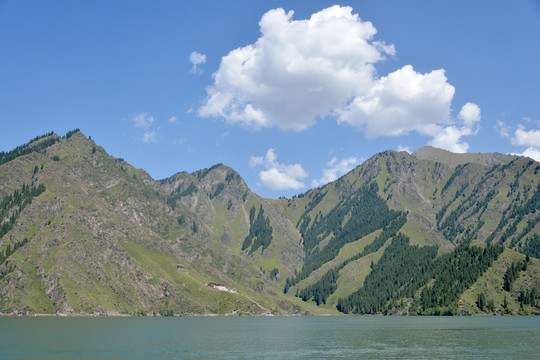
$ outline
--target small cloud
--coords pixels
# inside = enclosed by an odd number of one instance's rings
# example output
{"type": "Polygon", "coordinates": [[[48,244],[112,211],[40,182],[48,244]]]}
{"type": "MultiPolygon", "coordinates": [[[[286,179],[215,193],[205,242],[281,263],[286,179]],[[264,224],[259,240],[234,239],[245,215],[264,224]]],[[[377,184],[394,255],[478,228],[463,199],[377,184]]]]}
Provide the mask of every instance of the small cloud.
{"type": "Polygon", "coordinates": [[[314,179],[312,182],[312,187],[318,187],[324,185],[331,182],[335,180],[339,177],[349,172],[353,169],[359,164],[359,160],[355,157],[350,157],[339,161],[335,156],[327,163],[327,167],[323,171],[323,176],[319,179],[314,179]]]}
{"type": "MultiPolygon", "coordinates": [[[[513,134],[511,134],[512,128],[508,126],[504,123],[499,121],[497,126],[501,135],[501,136],[509,138],[511,142],[514,146],[522,146],[528,148],[522,153],[514,153],[514,155],[517,155],[529,157],[536,161],[540,162],[540,129],[535,129],[527,130],[522,124],[518,124],[513,134]]],[[[528,123],[534,123],[531,119],[528,123]]]]}
{"type": "Polygon", "coordinates": [[[404,147],[400,145],[400,147],[399,145],[397,151],[400,152],[404,151],[410,154],[412,153],[409,147],[408,146],[404,147]]]}
{"type": "Polygon", "coordinates": [[[131,119],[131,120],[134,124],[135,127],[142,128],[148,128],[153,124],[155,120],[153,116],[152,116],[148,113],[143,113],[135,115],[131,119]]]}
{"type": "Polygon", "coordinates": [[[460,112],[457,117],[458,119],[462,120],[465,126],[471,128],[475,123],[480,121],[481,117],[481,111],[478,105],[470,102],[467,102],[462,108],[460,112]]]}
{"type": "Polygon", "coordinates": [[[176,123],[178,120],[179,119],[175,116],[173,116],[169,118],[168,121],[168,122],[172,123],[176,123]]]}
{"type": "Polygon", "coordinates": [[[438,125],[434,125],[426,127],[423,132],[434,137],[427,143],[429,145],[457,153],[466,153],[470,145],[461,138],[465,136],[472,136],[478,133],[479,129],[476,125],[481,119],[481,113],[480,108],[476,104],[468,102],[462,108],[457,117],[463,123],[444,127],[438,125]]]}
{"type": "Polygon", "coordinates": [[[191,72],[194,73],[201,73],[204,72],[196,67],[201,64],[206,63],[206,55],[194,51],[190,54],[189,59],[190,61],[193,65],[191,72]]]}
{"type": "Polygon", "coordinates": [[[133,123],[135,128],[139,128],[144,129],[144,133],[141,140],[145,143],[157,143],[157,132],[159,128],[152,130],[150,129],[155,122],[155,118],[151,114],[147,113],[143,113],[132,116],[131,120],[133,123]]]}
{"type": "Polygon", "coordinates": [[[440,128],[439,130],[432,140],[428,142],[428,145],[447,150],[456,153],[464,153],[468,151],[469,146],[467,142],[462,142],[460,137],[470,134],[470,131],[466,129],[462,129],[455,126],[449,126],[445,128],[440,128]]]}
{"type": "Polygon", "coordinates": [[[264,162],[264,158],[261,156],[251,156],[251,157],[248,163],[249,167],[253,168],[262,165],[264,162]]]}
{"type": "Polygon", "coordinates": [[[510,127],[503,122],[498,120],[496,128],[501,136],[508,138],[510,138],[511,137],[510,132],[511,131],[510,127]]]}
{"type": "Polygon", "coordinates": [[[309,175],[300,164],[285,165],[277,162],[277,155],[274,149],[269,149],[264,158],[261,156],[252,156],[249,161],[249,167],[265,166],[266,170],[259,172],[259,177],[263,185],[268,188],[274,190],[285,190],[294,189],[298,190],[306,185],[301,181],[309,175]]]}
{"type": "Polygon", "coordinates": [[[142,141],[145,143],[156,143],[157,141],[157,135],[156,131],[146,131],[143,136],[142,141]]]}

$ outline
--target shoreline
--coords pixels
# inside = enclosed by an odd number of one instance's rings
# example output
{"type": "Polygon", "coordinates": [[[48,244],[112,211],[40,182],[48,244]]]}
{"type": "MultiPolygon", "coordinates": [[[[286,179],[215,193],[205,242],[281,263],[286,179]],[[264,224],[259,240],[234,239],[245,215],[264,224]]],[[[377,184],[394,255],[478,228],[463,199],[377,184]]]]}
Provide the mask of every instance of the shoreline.
{"type": "Polygon", "coordinates": [[[97,318],[101,317],[130,318],[161,318],[216,317],[333,317],[331,316],[340,317],[505,317],[540,316],[540,313],[518,314],[473,314],[451,315],[416,314],[403,314],[399,315],[395,314],[388,315],[380,314],[313,314],[309,313],[305,314],[240,314],[236,313],[224,314],[187,314],[168,316],[163,316],[159,314],[136,315],[117,313],[98,313],[94,314],[80,313],[37,314],[31,313],[30,314],[16,313],[0,313],[0,317],[19,317],[23,318],[38,317],[81,318],[97,318]]]}

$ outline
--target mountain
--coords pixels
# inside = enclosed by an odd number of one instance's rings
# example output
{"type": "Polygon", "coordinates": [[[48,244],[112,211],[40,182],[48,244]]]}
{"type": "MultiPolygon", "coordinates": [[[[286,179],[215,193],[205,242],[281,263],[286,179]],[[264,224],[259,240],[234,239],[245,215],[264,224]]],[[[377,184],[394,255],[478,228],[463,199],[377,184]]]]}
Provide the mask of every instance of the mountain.
{"type": "Polygon", "coordinates": [[[538,261],[530,257],[538,256],[540,225],[540,187],[539,164],[527,158],[489,154],[456,155],[435,148],[424,148],[417,151],[420,155],[389,151],[376,155],[340,179],[321,188],[308,191],[296,204],[302,211],[294,218],[304,240],[306,259],[298,276],[287,279],[286,292],[331,308],[336,307],[347,313],[456,313],[458,300],[467,295],[464,309],[469,312],[478,312],[475,295],[484,294],[500,312],[521,307],[521,291],[528,293],[537,305],[538,261]],[[502,289],[505,273],[513,262],[527,269],[520,273],[519,280],[507,293],[502,289]],[[504,310],[501,306],[505,297],[510,304],[504,310]]]}
{"type": "Polygon", "coordinates": [[[182,172],[158,181],[123,160],[115,158],[76,129],[61,137],[51,132],[0,155],[0,313],[15,313],[136,315],[247,314],[299,314],[380,313],[412,314],[467,313],[540,313],[538,294],[540,278],[540,164],[527,158],[498,154],[455,154],[428,146],[412,153],[388,151],[376,155],[337,181],[288,199],[263,199],[251,191],[237,172],[222,164],[191,173],[182,172]],[[458,308],[458,299],[464,301],[463,309],[458,308]]]}

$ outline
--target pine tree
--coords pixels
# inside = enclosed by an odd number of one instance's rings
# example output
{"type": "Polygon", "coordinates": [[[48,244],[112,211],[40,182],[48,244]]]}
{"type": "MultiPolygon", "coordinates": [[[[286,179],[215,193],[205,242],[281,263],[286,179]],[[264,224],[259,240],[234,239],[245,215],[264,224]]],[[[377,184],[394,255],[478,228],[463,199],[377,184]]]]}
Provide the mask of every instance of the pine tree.
{"type": "Polygon", "coordinates": [[[480,311],[484,311],[484,309],[486,306],[486,301],[485,296],[483,293],[479,293],[477,297],[477,299],[476,303],[480,311]]]}

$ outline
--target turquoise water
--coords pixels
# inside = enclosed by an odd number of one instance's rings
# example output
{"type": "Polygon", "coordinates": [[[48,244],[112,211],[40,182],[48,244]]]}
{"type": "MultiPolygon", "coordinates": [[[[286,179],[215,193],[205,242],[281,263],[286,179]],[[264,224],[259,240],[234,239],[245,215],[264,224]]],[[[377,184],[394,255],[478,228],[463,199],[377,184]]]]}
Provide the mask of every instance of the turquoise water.
{"type": "Polygon", "coordinates": [[[0,359],[246,359],[412,359],[423,358],[462,359],[466,358],[501,359],[540,359],[540,317],[360,317],[230,317],[154,318],[14,318],[8,317],[0,318],[0,359]]]}

